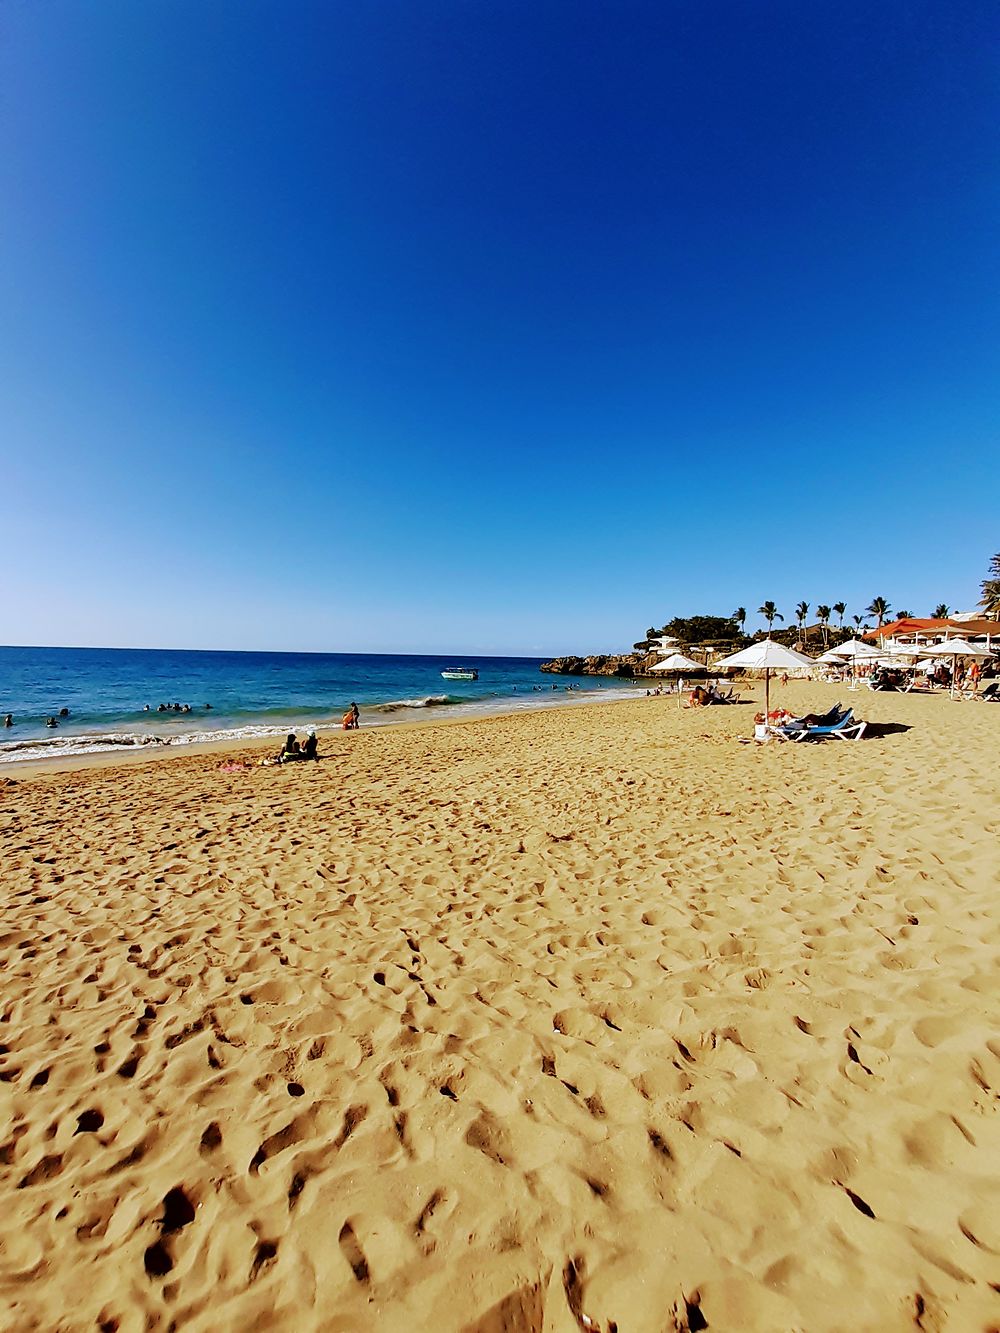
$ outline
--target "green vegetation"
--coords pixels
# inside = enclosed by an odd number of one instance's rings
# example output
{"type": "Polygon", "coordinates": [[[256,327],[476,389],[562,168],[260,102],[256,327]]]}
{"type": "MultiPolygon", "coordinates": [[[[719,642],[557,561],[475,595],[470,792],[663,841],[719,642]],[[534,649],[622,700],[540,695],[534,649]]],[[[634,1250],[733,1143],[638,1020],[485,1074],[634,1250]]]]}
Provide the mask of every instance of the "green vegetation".
{"type": "Polygon", "coordinates": [[[980,603],[987,617],[1000,618],[1000,553],[996,553],[991,559],[988,577],[981,582],[982,599],[980,603]]]}
{"type": "Polygon", "coordinates": [[[633,646],[640,650],[648,647],[649,641],[665,636],[673,637],[683,644],[726,644],[743,638],[735,616],[727,617],[699,615],[691,617],[676,617],[660,628],[648,628],[645,640],[633,646]]]}
{"type": "MultiPolygon", "coordinates": [[[[794,609],[795,627],[775,629],[775,622],[784,623],[785,617],[773,601],[767,600],[757,610],[767,623],[767,629],[746,635],[747,609],[739,605],[729,617],[704,615],[675,617],[659,628],[649,627],[645,638],[632,645],[637,652],[649,652],[651,641],[667,635],[676,639],[680,648],[696,645],[736,649],[767,636],[790,646],[805,642],[809,634],[808,617],[811,605],[803,599],[794,609]]],[[[882,595],[873,598],[864,613],[852,616],[853,629],[844,625],[848,603],[817,604],[815,609],[822,635],[824,648],[870,632],[869,616],[874,619],[879,629],[897,619],[912,618],[913,612],[906,610],[892,611],[890,602],[882,595]],[[830,624],[831,615],[837,615],[837,627],[830,624]]],[[[984,615],[1000,619],[1000,552],[992,557],[987,578],[981,582],[984,615]]],[[[947,618],[951,611],[947,604],[939,603],[932,615],[937,619],[947,618]]]]}
{"type": "Polygon", "coordinates": [[[762,604],[758,609],[758,613],[762,615],[767,621],[768,625],[768,635],[770,636],[774,620],[777,619],[784,621],[784,616],[777,609],[774,602],[769,600],[762,604]]]}

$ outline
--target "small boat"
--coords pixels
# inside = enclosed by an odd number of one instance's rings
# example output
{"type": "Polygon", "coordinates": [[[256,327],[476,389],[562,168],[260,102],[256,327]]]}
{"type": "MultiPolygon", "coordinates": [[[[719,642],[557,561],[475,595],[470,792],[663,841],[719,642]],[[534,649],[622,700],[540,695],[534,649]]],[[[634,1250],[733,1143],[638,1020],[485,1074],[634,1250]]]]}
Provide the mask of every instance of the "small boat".
{"type": "Polygon", "coordinates": [[[460,680],[473,681],[478,680],[479,676],[478,670],[474,668],[462,667],[450,667],[441,671],[442,678],[449,680],[460,680]]]}

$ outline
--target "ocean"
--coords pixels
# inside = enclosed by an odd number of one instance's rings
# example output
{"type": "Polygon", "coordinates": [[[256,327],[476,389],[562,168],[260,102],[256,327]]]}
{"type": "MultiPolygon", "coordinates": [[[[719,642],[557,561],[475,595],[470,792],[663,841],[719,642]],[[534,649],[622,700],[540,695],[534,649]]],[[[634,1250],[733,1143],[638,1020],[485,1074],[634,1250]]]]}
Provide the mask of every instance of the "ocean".
{"type": "Polygon", "coordinates": [[[618,679],[561,677],[541,674],[539,658],[486,657],[455,659],[433,656],[64,648],[0,647],[0,715],[11,713],[14,726],[0,729],[0,764],[112,751],[122,747],[173,748],[200,741],[283,736],[288,732],[337,725],[351,701],[359,705],[362,726],[417,720],[427,708],[458,717],[503,712],[632,695],[638,687],[618,679]],[[454,665],[476,667],[478,681],[445,681],[440,671],[454,665]],[[191,712],[158,711],[160,704],[190,705],[191,712]],[[59,721],[55,729],[45,726],[50,715],[59,721]]]}

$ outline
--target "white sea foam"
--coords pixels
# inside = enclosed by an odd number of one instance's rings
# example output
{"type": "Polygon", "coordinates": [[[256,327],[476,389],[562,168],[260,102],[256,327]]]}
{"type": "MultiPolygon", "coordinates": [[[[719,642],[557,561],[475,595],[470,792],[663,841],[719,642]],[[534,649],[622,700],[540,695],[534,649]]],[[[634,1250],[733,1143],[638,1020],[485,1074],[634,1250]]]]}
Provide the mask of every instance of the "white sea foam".
{"type": "MultiPolygon", "coordinates": [[[[72,735],[65,734],[0,743],[0,767],[20,763],[58,760],[133,749],[174,751],[187,745],[278,738],[314,727],[329,730],[339,727],[339,719],[304,718],[296,722],[246,724],[229,728],[177,730],[166,736],[153,732],[95,732],[72,735]]],[[[637,697],[637,687],[608,688],[569,690],[564,688],[512,695],[495,695],[470,699],[441,694],[402,699],[363,708],[362,713],[366,725],[383,726],[406,720],[400,714],[433,707],[449,707],[466,716],[487,716],[571,704],[617,701],[637,697]]]]}
{"type": "Polygon", "coordinates": [[[370,711],[388,713],[404,709],[426,708],[438,706],[459,705],[474,701],[444,694],[410,698],[404,698],[370,706],[370,711]]]}
{"type": "Polygon", "coordinates": [[[94,733],[27,740],[0,745],[0,765],[13,763],[68,758],[111,752],[130,748],[171,749],[195,743],[226,742],[244,739],[260,739],[287,735],[289,728],[257,725],[206,731],[180,732],[170,736],[162,736],[150,733],[94,733]]]}

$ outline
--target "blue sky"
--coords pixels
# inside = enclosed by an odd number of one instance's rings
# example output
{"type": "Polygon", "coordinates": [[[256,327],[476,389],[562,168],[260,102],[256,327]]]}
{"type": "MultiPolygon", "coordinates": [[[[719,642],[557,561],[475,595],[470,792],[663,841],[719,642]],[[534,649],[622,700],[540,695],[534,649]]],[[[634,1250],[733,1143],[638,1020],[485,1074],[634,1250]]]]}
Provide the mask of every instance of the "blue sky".
{"type": "Polygon", "coordinates": [[[877,595],[925,615],[939,601],[970,608],[1000,536],[997,526],[998,178],[994,136],[1000,104],[995,10],[988,4],[635,3],[367,0],[364,4],[197,0],[6,5],[0,23],[0,413],[6,564],[0,642],[148,646],[545,653],[618,648],[673,615],[798,602],[848,601],[850,615],[877,595]]]}

